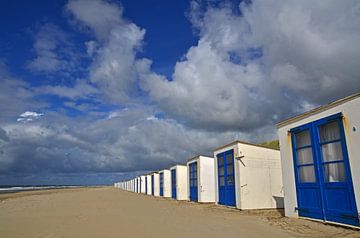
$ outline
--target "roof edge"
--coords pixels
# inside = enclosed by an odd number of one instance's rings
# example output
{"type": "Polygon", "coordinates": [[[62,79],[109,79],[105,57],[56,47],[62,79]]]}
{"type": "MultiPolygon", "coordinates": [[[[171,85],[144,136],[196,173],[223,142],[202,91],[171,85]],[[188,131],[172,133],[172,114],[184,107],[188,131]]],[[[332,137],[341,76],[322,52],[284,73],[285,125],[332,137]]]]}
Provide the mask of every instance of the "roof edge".
{"type": "Polygon", "coordinates": [[[300,120],[305,118],[327,110],[337,106],[341,105],[354,99],[360,97],[360,92],[353,94],[348,96],[318,107],[303,113],[289,118],[279,122],[275,124],[277,128],[278,129],[290,124],[293,123],[300,121],[300,120]]]}

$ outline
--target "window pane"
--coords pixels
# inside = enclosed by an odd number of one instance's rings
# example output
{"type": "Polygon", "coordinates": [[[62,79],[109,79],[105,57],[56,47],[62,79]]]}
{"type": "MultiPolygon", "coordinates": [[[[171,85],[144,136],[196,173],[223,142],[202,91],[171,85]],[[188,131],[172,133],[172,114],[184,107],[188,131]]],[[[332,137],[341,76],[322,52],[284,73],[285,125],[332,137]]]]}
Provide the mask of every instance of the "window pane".
{"type": "Polygon", "coordinates": [[[342,151],[341,142],[337,142],[333,143],[324,144],[320,147],[322,147],[322,152],[323,160],[324,162],[335,161],[343,160],[343,155],[342,151]]]}
{"type": "Polygon", "coordinates": [[[219,167],[219,175],[224,175],[224,167],[219,167]]]}
{"type": "Polygon", "coordinates": [[[309,148],[305,148],[297,150],[296,154],[297,156],[297,163],[298,165],[307,164],[312,164],[313,162],[312,148],[311,147],[309,148]]]}
{"type": "Polygon", "coordinates": [[[321,125],[319,130],[320,132],[320,141],[323,142],[335,140],[340,139],[339,127],[338,126],[338,121],[334,121],[322,126],[321,125]]]}
{"type": "Polygon", "coordinates": [[[226,157],[227,164],[232,164],[233,162],[233,155],[231,154],[227,154],[226,157]]]}
{"type": "Polygon", "coordinates": [[[300,147],[311,145],[310,132],[309,130],[306,130],[295,134],[296,140],[296,146],[297,148],[300,147]]]}
{"type": "Polygon", "coordinates": [[[345,172],[344,163],[342,162],[340,163],[335,163],[325,164],[324,167],[325,172],[324,170],[325,181],[328,182],[342,182],[346,181],[346,176],[345,172]]]}
{"type": "Polygon", "coordinates": [[[225,186],[225,182],[224,177],[219,177],[220,181],[220,186],[225,186]]]}
{"type": "Polygon", "coordinates": [[[227,173],[228,175],[232,175],[234,172],[234,170],[233,165],[228,165],[227,168],[227,173]]]}
{"type": "Polygon", "coordinates": [[[218,159],[218,163],[219,165],[223,165],[224,163],[224,158],[223,157],[219,157],[218,159]]]}
{"type": "Polygon", "coordinates": [[[232,175],[233,176],[228,176],[227,179],[227,185],[234,185],[234,176],[232,175]]]}
{"type": "Polygon", "coordinates": [[[312,166],[307,166],[299,167],[298,170],[300,182],[305,183],[313,182],[317,181],[315,179],[314,166],[310,165],[312,166]]]}

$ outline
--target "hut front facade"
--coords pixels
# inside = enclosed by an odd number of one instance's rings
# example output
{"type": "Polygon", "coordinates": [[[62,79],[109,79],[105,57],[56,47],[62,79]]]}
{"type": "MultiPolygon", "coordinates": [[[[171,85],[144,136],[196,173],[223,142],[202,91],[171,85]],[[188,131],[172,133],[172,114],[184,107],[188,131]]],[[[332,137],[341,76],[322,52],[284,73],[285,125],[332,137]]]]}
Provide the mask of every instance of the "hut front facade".
{"type": "Polygon", "coordinates": [[[151,195],[156,196],[160,196],[159,185],[159,174],[155,172],[151,174],[151,195]]]}
{"type": "Polygon", "coordinates": [[[214,159],[210,157],[202,156],[197,156],[187,161],[188,181],[187,179],[188,185],[188,200],[196,202],[205,203],[211,203],[215,202],[215,188],[214,165],[214,159]]]}
{"type": "Polygon", "coordinates": [[[283,208],[283,189],[281,169],[280,151],[249,143],[240,141],[235,141],[219,148],[214,151],[215,181],[216,193],[216,203],[227,206],[232,206],[241,209],[256,209],[283,208]]]}
{"type": "Polygon", "coordinates": [[[151,175],[149,174],[145,176],[145,182],[146,186],[145,190],[147,195],[152,195],[152,191],[151,180],[151,175]]]}
{"type": "Polygon", "coordinates": [[[159,195],[163,197],[167,197],[170,198],[171,196],[171,174],[170,170],[166,169],[159,171],[159,195]]]}
{"type": "Polygon", "coordinates": [[[180,200],[187,200],[188,198],[188,192],[187,173],[187,166],[181,165],[177,165],[170,168],[171,174],[171,196],[173,199],[180,200]]]}
{"type": "Polygon", "coordinates": [[[141,193],[145,194],[146,192],[146,183],[145,179],[146,177],[142,175],[143,176],[139,176],[140,184],[139,194],[140,193],[141,193]]]}
{"type": "Polygon", "coordinates": [[[360,186],[360,94],[359,93],[312,110],[308,112],[281,122],[277,124],[281,151],[282,170],[285,196],[285,215],[289,217],[301,217],[320,220],[327,222],[343,224],[359,227],[360,186]]]}

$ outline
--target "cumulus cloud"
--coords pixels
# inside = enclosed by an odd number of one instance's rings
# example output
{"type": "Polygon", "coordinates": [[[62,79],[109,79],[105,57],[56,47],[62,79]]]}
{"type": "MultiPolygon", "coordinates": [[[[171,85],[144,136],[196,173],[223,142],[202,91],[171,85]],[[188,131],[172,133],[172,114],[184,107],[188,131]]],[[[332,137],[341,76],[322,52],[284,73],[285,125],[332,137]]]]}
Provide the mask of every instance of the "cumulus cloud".
{"type": "Polygon", "coordinates": [[[143,60],[138,67],[141,73],[143,89],[147,91],[153,100],[169,114],[193,127],[213,130],[239,130],[244,131],[272,124],[279,120],[319,104],[354,93],[360,89],[359,71],[360,49],[357,45],[360,40],[360,4],[356,1],[349,1],[345,4],[338,1],[317,2],[301,1],[277,1],[252,1],[252,3],[241,3],[236,11],[231,4],[222,4],[215,6],[209,3],[205,9],[200,1],[193,1],[188,16],[199,33],[198,44],[190,48],[183,59],[176,64],[172,78],[168,79],[151,71],[151,61],[143,60]]]}
{"type": "Polygon", "coordinates": [[[61,29],[56,25],[50,23],[46,23],[40,27],[39,31],[35,34],[34,39],[35,41],[33,46],[33,50],[36,56],[27,63],[27,68],[34,72],[39,73],[50,75],[54,73],[61,73],[67,76],[71,76],[70,74],[75,70],[79,71],[81,69],[78,63],[79,59],[79,54],[75,53],[74,47],[70,40],[70,36],[61,29]]]}
{"type": "Polygon", "coordinates": [[[124,19],[122,15],[122,6],[113,3],[97,0],[92,1],[78,0],[73,0],[68,3],[66,7],[67,11],[73,16],[75,22],[85,27],[95,34],[97,41],[90,41],[86,42],[88,54],[93,55],[94,59],[90,69],[90,80],[101,88],[105,96],[112,101],[123,103],[128,102],[137,94],[137,76],[135,68],[136,58],[136,53],[141,47],[146,30],[140,28],[134,24],[124,19]]]}

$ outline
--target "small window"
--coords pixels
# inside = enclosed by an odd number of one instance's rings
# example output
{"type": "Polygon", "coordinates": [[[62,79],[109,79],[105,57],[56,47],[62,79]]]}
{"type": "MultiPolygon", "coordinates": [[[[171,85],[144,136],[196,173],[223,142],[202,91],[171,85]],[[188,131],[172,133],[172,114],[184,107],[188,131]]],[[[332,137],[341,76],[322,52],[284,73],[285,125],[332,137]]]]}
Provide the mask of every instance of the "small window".
{"type": "Polygon", "coordinates": [[[224,175],[224,167],[220,167],[219,170],[219,175],[224,175]]]}
{"type": "Polygon", "coordinates": [[[298,170],[299,178],[300,182],[305,183],[313,183],[317,180],[315,179],[314,166],[312,165],[308,166],[303,166],[298,168],[298,170]]]}
{"type": "Polygon", "coordinates": [[[234,185],[234,176],[232,175],[233,176],[228,176],[227,179],[227,184],[230,185],[234,185]]]}
{"type": "Polygon", "coordinates": [[[312,149],[310,146],[309,148],[305,148],[297,150],[296,153],[297,159],[297,163],[298,165],[307,164],[313,164],[313,158],[312,149]]]}
{"type": "Polygon", "coordinates": [[[320,134],[320,141],[321,143],[340,139],[339,126],[338,121],[334,121],[321,126],[320,126],[319,130],[320,134]]]}
{"type": "Polygon", "coordinates": [[[325,181],[328,182],[345,182],[346,180],[346,176],[345,172],[344,163],[342,162],[338,163],[333,163],[325,164],[324,167],[324,171],[325,181]]]}
{"type": "Polygon", "coordinates": [[[219,177],[220,182],[219,180],[220,186],[225,186],[225,182],[224,177],[219,177]]]}
{"type": "Polygon", "coordinates": [[[219,166],[223,166],[224,164],[224,158],[222,157],[220,157],[219,156],[218,161],[219,166]]]}
{"type": "Polygon", "coordinates": [[[324,162],[336,161],[340,161],[343,160],[343,154],[342,149],[341,142],[333,142],[335,143],[331,143],[323,144],[321,147],[322,153],[322,157],[324,162]]]}
{"type": "Polygon", "coordinates": [[[297,148],[311,145],[310,131],[309,130],[305,130],[300,132],[299,132],[295,134],[296,138],[296,146],[297,148]]]}
{"type": "Polygon", "coordinates": [[[233,162],[233,155],[231,154],[227,154],[226,157],[227,164],[232,164],[233,162]]]}
{"type": "Polygon", "coordinates": [[[227,174],[230,175],[234,173],[234,169],[233,164],[229,165],[227,167],[227,174]]]}

